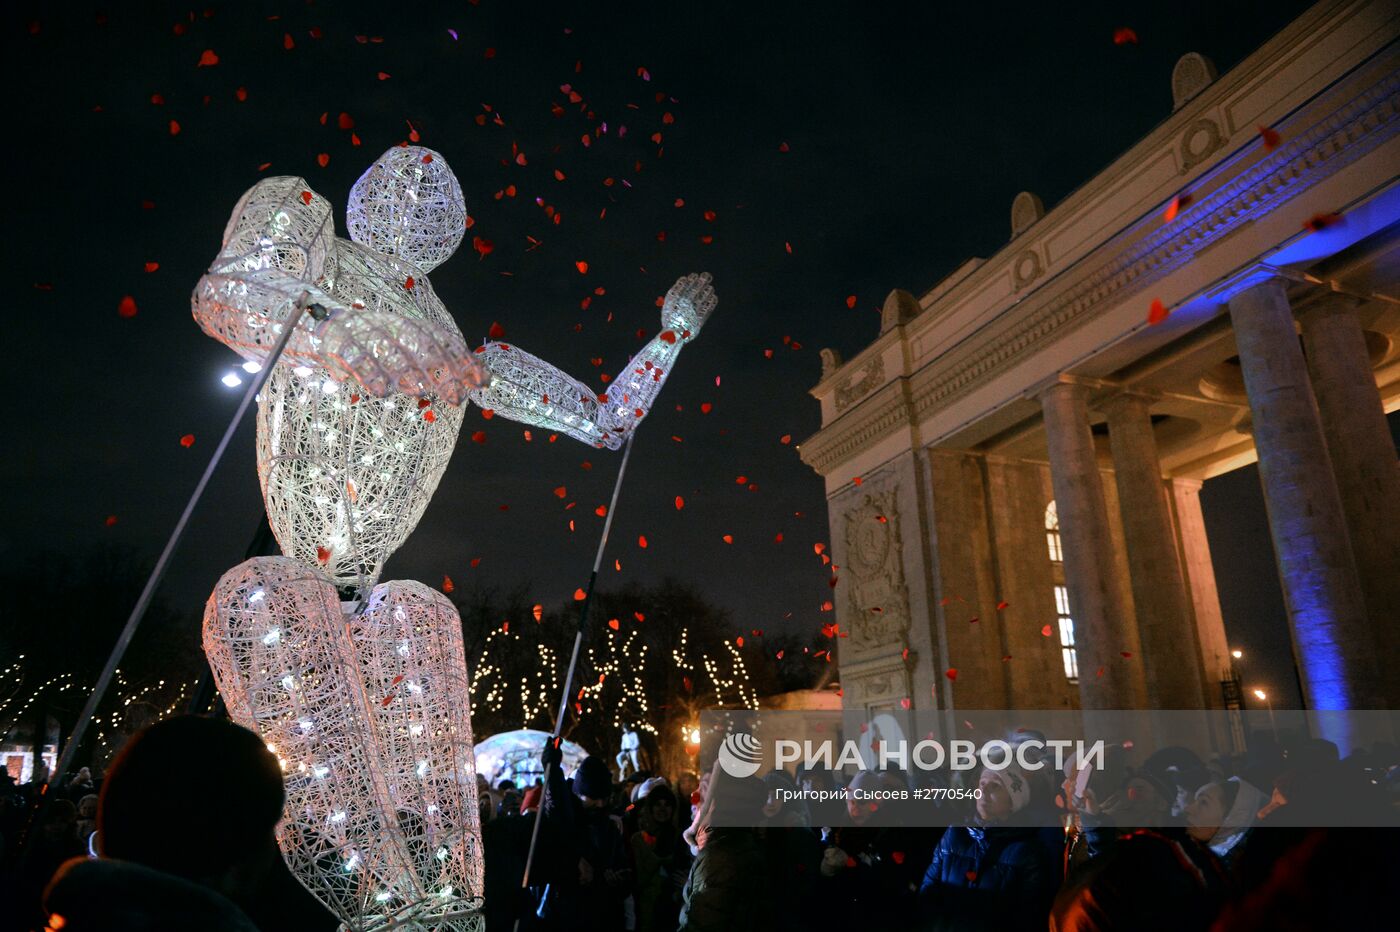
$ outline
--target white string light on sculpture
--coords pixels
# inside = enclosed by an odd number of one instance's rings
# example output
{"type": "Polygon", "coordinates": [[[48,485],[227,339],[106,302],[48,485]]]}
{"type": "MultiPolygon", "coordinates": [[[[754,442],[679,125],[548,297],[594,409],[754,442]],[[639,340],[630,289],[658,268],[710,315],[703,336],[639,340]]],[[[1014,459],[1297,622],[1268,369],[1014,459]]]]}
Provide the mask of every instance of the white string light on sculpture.
{"type": "Polygon", "coordinates": [[[377,585],[360,610],[343,616],[334,584],[317,571],[285,556],[251,559],[223,575],[205,609],[204,648],[232,719],[258,733],[285,765],[288,799],[277,837],[293,874],[352,929],[372,930],[419,922],[440,930],[479,930],[483,875],[465,663],[458,616],[444,595],[412,581],[377,585]]]}
{"type": "Polygon", "coordinates": [[[427,273],[454,254],[466,231],[467,213],[460,185],[440,153],[414,146],[390,148],[353,185],[347,204],[347,225],[352,239],[379,254],[398,257],[427,273]]]}
{"type": "MultiPolygon", "coordinates": [[[[360,393],[355,385],[339,382],[328,369],[299,370],[280,365],[271,375],[258,407],[257,454],[259,476],[271,525],[284,553],[311,565],[320,565],[340,585],[373,586],[384,560],[400,546],[416,526],[446,468],[460,430],[465,408],[402,393],[379,397],[360,393]]],[[[404,323],[420,321],[457,335],[463,353],[466,349],[454,322],[424,278],[411,291],[400,286],[404,267],[348,241],[340,241],[336,297],[356,310],[347,320],[356,323],[374,317],[404,323]]],[[[323,355],[339,344],[328,338],[323,355]]]]}

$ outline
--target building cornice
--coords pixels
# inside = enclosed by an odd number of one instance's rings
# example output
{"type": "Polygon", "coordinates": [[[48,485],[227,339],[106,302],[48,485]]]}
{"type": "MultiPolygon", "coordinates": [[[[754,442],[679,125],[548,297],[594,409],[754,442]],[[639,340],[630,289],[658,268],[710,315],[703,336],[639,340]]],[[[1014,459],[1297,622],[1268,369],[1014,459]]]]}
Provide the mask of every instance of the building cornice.
{"type": "Polygon", "coordinates": [[[1198,189],[1220,184],[1190,209],[1189,222],[1162,225],[1155,214],[1140,219],[1135,229],[1111,241],[961,343],[912,376],[915,417],[988,381],[995,373],[1095,317],[1096,311],[1143,291],[1243,226],[1298,196],[1400,133],[1400,55],[1393,46],[1383,56],[1380,77],[1317,122],[1299,129],[1287,128],[1289,142],[1226,181],[1218,176],[1229,174],[1246,155],[1240,152],[1201,181],[1198,189]]]}
{"type": "MultiPolygon", "coordinates": [[[[803,445],[802,459],[823,475],[907,424],[920,424],[940,408],[989,383],[1012,366],[1142,292],[1254,220],[1296,198],[1400,134],[1400,51],[1395,40],[1295,105],[1292,115],[1274,124],[1286,140],[1273,152],[1264,152],[1255,135],[1232,151],[1214,151],[1191,167],[1190,189],[1195,198],[1181,222],[1163,224],[1155,205],[1089,251],[994,313],[971,311],[954,342],[919,360],[881,385],[866,377],[894,340],[906,341],[904,357],[923,355],[918,345],[931,340],[937,327],[948,328],[953,310],[999,276],[1004,280],[1029,240],[1046,241],[1084,204],[1085,188],[1101,191],[1120,170],[1118,162],[1003,250],[939,295],[938,305],[949,310],[926,314],[882,336],[812,390],[819,398],[843,388],[843,403],[826,425],[803,445]],[[909,398],[909,411],[896,412],[904,395],[909,398]]],[[[1234,115],[1225,96],[1253,92],[1292,59],[1276,40],[1200,95],[1121,161],[1141,163],[1143,146],[1165,133],[1184,149],[1190,148],[1193,128],[1205,112],[1227,123],[1226,138],[1234,136],[1234,115]]],[[[1326,12],[1337,23],[1358,11],[1337,5],[1326,12]]]]}

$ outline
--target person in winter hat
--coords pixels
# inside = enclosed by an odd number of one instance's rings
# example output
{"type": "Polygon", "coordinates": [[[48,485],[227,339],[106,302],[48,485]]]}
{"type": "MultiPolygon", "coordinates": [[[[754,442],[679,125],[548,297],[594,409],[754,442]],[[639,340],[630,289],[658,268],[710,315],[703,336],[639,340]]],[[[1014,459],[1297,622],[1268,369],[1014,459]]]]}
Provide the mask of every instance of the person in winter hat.
{"type": "Polygon", "coordinates": [[[542,820],[537,855],[542,861],[538,878],[532,869],[531,883],[548,883],[549,893],[537,912],[548,923],[564,928],[620,929],[631,890],[632,876],[620,819],[609,813],[608,805],[613,789],[612,776],[603,760],[589,756],[582,761],[570,785],[564,780],[561,769],[562,752],[550,741],[541,756],[548,776],[540,816],[542,820]]]}
{"type": "Polygon", "coordinates": [[[998,768],[984,767],[979,778],[975,818],[969,824],[949,827],[937,846],[919,890],[920,913],[928,925],[920,928],[959,930],[1025,930],[1045,928],[1048,912],[1059,882],[1058,870],[1049,851],[1040,841],[1037,828],[1017,818],[1031,803],[1031,784],[1024,771],[1014,762],[998,768]]]}

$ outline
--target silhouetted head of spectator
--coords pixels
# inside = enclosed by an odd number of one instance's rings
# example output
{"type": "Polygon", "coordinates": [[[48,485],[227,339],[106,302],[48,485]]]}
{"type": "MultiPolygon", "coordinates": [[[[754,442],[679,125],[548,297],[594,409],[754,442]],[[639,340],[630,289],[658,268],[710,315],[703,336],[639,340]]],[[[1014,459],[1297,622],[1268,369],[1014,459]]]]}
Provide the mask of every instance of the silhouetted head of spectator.
{"type": "Polygon", "coordinates": [[[113,763],[103,784],[98,811],[99,844],[102,856],[130,861],[210,887],[238,901],[255,890],[278,856],[273,832],[284,806],[283,778],[278,762],[257,734],[226,721],[182,715],[156,724],[135,735],[113,763]]]}
{"type": "Polygon", "coordinates": [[[582,761],[574,777],[572,788],[575,795],[588,808],[604,808],[608,805],[613,792],[612,779],[607,767],[600,758],[589,756],[582,761]]]}

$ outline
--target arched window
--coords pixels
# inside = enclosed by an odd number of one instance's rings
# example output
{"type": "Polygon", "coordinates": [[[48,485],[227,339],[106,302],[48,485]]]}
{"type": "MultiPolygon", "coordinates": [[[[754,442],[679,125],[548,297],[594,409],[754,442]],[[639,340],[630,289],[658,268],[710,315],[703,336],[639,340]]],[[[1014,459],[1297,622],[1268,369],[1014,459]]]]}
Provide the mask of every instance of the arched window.
{"type": "Polygon", "coordinates": [[[1063,558],[1056,502],[1052,499],[1045,510],[1045,524],[1048,550],[1051,562],[1055,564],[1062,564],[1063,558]]]}
{"type": "Polygon", "coordinates": [[[1070,682],[1077,682],[1078,672],[1074,625],[1069,598],[1068,588],[1065,584],[1063,564],[1063,552],[1056,503],[1052,500],[1045,509],[1045,525],[1047,548],[1053,571],[1055,603],[1059,638],[1065,675],[1070,682]]]}

